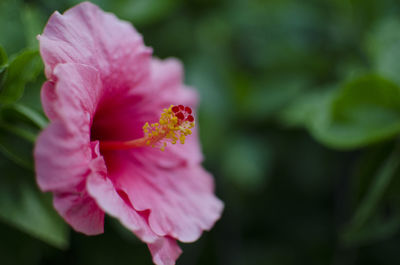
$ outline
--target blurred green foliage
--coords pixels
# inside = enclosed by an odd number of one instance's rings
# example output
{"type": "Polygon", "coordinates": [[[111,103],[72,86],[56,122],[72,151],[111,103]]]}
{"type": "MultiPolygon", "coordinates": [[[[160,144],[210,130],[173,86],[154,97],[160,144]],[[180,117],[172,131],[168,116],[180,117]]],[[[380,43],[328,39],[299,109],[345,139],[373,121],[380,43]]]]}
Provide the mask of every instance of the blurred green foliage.
{"type": "MultiPolygon", "coordinates": [[[[98,0],[93,2],[105,10],[131,22],[144,36],[146,44],[153,47],[155,55],[162,58],[172,56],[180,58],[185,65],[186,83],[196,88],[201,96],[198,118],[206,166],[215,176],[218,196],[224,200],[226,207],[223,217],[212,231],[206,234],[196,243],[183,245],[184,253],[177,264],[241,265],[358,264],[384,265],[400,264],[400,212],[399,143],[397,137],[400,130],[400,4],[394,0],[248,0],[98,0]]],[[[1,264],[152,264],[147,249],[114,220],[107,219],[105,235],[88,237],[70,231],[51,207],[49,194],[41,194],[34,182],[32,163],[32,147],[37,134],[46,124],[40,103],[39,91],[44,79],[35,37],[43,28],[49,15],[56,10],[63,11],[79,2],[75,0],[1,0],[0,5],[0,221],[0,246],[1,264]]]]}

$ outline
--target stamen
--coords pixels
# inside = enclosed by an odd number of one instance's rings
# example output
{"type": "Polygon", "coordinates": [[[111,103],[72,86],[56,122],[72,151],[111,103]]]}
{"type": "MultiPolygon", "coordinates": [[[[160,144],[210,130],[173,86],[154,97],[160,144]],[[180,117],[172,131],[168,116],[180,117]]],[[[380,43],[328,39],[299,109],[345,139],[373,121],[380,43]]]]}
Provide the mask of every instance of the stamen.
{"type": "Polygon", "coordinates": [[[195,126],[194,119],[191,108],[180,105],[176,106],[172,105],[168,109],[164,109],[158,123],[154,123],[150,124],[146,122],[143,127],[144,137],[128,141],[100,141],[100,148],[103,150],[121,150],[134,148],[148,146],[157,147],[163,152],[167,146],[167,143],[176,144],[178,140],[181,144],[185,143],[186,136],[192,134],[191,129],[195,126]]]}

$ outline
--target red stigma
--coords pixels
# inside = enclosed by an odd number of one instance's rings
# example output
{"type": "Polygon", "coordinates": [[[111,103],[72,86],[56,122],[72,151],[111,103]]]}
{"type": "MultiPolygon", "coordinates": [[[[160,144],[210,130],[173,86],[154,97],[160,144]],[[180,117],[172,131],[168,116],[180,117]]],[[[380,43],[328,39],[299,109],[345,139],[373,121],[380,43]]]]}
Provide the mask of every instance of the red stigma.
{"type": "Polygon", "coordinates": [[[172,104],[171,109],[170,109],[175,117],[182,122],[184,121],[193,122],[194,122],[194,118],[192,114],[192,110],[190,107],[182,105],[177,105],[173,106],[172,104]]]}
{"type": "Polygon", "coordinates": [[[189,107],[185,107],[185,110],[187,114],[192,114],[192,109],[189,107]]]}
{"type": "Polygon", "coordinates": [[[179,107],[178,106],[174,106],[173,108],[172,106],[172,111],[175,113],[179,112],[179,107]]]}
{"type": "Polygon", "coordinates": [[[181,112],[176,113],[175,115],[179,120],[183,120],[185,118],[183,113],[181,112]]]}
{"type": "Polygon", "coordinates": [[[193,122],[194,121],[194,117],[192,115],[188,115],[186,119],[190,122],[193,122]]]}

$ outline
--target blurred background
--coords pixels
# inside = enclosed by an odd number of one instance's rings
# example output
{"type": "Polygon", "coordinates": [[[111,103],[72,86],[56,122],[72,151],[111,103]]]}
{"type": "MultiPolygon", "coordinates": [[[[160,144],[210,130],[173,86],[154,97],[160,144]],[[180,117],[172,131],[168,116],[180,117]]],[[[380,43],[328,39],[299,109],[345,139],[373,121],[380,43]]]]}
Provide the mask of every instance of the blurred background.
{"type": "MultiPolygon", "coordinates": [[[[98,0],[93,2],[122,19],[130,21],[144,37],[146,45],[153,47],[155,56],[162,58],[177,57],[185,64],[185,83],[196,88],[202,97],[198,114],[202,145],[205,156],[204,166],[215,176],[218,196],[225,202],[226,207],[222,218],[211,232],[206,232],[198,242],[182,245],[184,251],[177,265],[322,265],[373,265],[400,264],[400,181],[398,172],[400,153],[397,139],[400,129],[400,2],[392,0],[112,0],[98,0]]],[[[152,264],[147,247],[111,218],[106,219],[105,233],[99,236],[87,237],[70,230],[52,209],[49,194],[41,195],[34,182],[31,153],[33,140],[44,124],[38,92],[44,79],[35,36],[41,32],[49,16],[56,10],[62,12],[80,2],[73,0],[0,0],[0,44],[8,55],[0,54],[0,122],[0,264],[46,265],[51,264],[101,265],[118,264],[152,264]]]]}

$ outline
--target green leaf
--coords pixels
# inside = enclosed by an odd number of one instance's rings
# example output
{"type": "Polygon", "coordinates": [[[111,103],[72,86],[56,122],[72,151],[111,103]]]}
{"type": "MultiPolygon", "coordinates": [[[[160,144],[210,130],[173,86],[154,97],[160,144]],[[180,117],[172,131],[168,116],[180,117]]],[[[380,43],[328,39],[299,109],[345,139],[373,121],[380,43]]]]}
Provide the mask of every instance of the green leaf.
{"type": "Polygon", "coordinates": [[[27,106],[19,104],[14,104],[10,106],[10,109],[14,111],[29,121],[40,129],[44,129],[47,126],[48,122],[43,116],[31,108],[27,106]]]}
{"type": "Polygon", "coordinates": [[[333,89],[330,88],[321,90],[310,92],[301,96],[297,98],[286,108],[282,111],[279,116],[280,120],[285,126],[294,127],[312,127],[312,125],[315,121],[316,116],[324,117],[328,114],[320,112],[322,111],[326,112],[331,101],[334,93],[333,89]]]}
{"type": "Polygon", "coordinates": [[[286,124],[305,126],[318,141],[333,148],[342,149],[352,149],[362,147],[394,137],[400,133],[400,87],[394,83],[375,75],[365,75],[345,84],[338,90],[325,93],[317,93],[305,98],[302,102],[295,104],[284,113],[283,119],[286,124]]]}
{"type": "Polygon", "coordinates": [[[5,66],[7,64],[8,58],[6,53],[3,47],[1,45],[0,47],[0,67],[5,66]]]}
{"type": "Polygon", "coordinates": [[[0,219],[9,224],[53,246],[64,249],[68,246],[68,230],[65,223],[54,210],[52,206],[51,199],[48,195],[40,192],[33,180],[35,176],[30,172],[18,167],[2,156],[0,154],[0,219]]]}
{"type": "Polygon", "coordinates": [[[370,186],[368,191],[354,215],[349,225],[345,230],[342,236],[343,239],[346,244],[353,244],[357,242],[369,241],[378,238],[383,237],[387,234],[393,234],[400,226],[400,214],[398,214],[392,219],[386,222],[379,219],[384,219],[382,218],[375,219],[372,218],[377,209],[380,202],[400,166],[400,148],[398,145],[396,148],[386,160],[376,174],[370,186]],[[367,222],[371,219],[373,219],[371,222],[367,222]]]}
{"type": "Polygon", "coordinates": [[[356,246],[364,245],[375,242],[383,240],[391,237],[395,235],[399,231],[400,227],[400,214],[398,213],[389,219],[386,217],[384,218],[380,216],[375,217],[360,229],[356,229],[352,227],[348,228],[345,232],[341,234],[341,238],[342,242],[345,246],[356,246]]]}
{"type": "Polygon", "coordinates": [[[0,92],[2,88],[2,87],[7,71],[7,66],[8,58],[6,53],[2,46],[0,46],[0,92]]]}
{"type": "Polygon", "coordinates": [[[397,85],[378,76],[371,75],[367,75],[345,84],[334,96],[330,105],[324,106],[329,108],[327,112],[320,112],[326,120],[314,125],[313,130],[313,134],[321,141],[331,146],[339,148],[356,148],[361,147],[393,137],[400,133],[400,89],[397,85]]]}
{"type": "Polygon", "coordinates": [[[372,64],[376,71],[383,76],[388,78],[394,81],[400,85],[400,51],[398,48],[400,44],[400,34],[399,30],[400,24],[400,20],[397,18],[392,18],[388,17],[390,18],[386,18],[376,25],[371,32],[366,41],[367,51],[372,62],[372,64]]]}
{"type": "Polygon", "coordinates": [[[33,171],[33,159],[32,155],[33,143],[35,135],[31,134],[28,132],[19,128],[0,121],[0,154],[2,154],[15,163],[20,166],[28,170],[33,171]]]}
{"type": "Polygon", "coordinates": [[[29,82],[34,80],[39,73],[41,69],[42,65],[40,59],[39,54],[37,50],[26,50],[21,53],[12,60],[9,64],[7,70],[7,74],[2,87],[0,91],[0,103],[7,104],[13,103],[19,99],[22,95],[24,90],[25,84],[29,82]]]}
{"type": "Polygon", "coordinates": [[[7,74],[7,67],[5,66],[0,66],[0,94],[3,86],[3,84],[7,74]]]}

